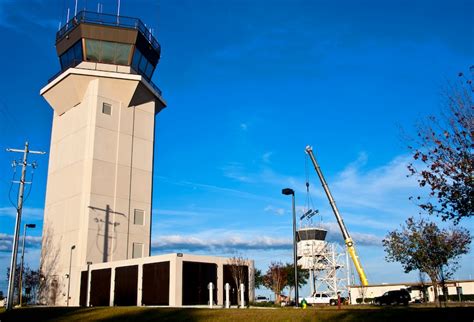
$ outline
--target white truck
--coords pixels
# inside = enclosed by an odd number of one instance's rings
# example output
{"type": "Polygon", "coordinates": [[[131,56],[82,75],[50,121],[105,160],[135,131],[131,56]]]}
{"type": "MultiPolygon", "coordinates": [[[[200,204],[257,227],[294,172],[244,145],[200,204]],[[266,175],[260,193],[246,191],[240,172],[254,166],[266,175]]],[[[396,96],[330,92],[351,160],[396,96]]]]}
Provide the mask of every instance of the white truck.
{"type": "MultiPolygon", "coordinates": [[[[319,293],[306,297],[304,299],[308,305],[337,305],[337,297],[332,297],[326,294],[323,293],[319,293]]],[[[303,298],[300,298],[300,304],[303,299],[303,298]]]]}

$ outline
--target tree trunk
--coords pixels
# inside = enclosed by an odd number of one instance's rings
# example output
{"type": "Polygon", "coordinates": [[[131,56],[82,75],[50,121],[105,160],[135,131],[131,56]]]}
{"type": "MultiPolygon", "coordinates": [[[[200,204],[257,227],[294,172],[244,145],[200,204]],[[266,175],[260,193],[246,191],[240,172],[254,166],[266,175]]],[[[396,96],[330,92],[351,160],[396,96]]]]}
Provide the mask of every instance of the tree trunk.
{"type": "Polygon", "coordinates": [[[280,302],[280,297],[278,293],[276,292],[274,293],[275,297],[275,304],[279,304],[280,302]]]}
{"type": "Polygon", "coordinates": [[[292,298],[292,295],[293,287],[290,286],[289,288],[289,292],[288,297],[289,302],[291,302],[292,298]]]}
{"type": "Polygon", "coordinates": [[[435,302],[438,307],[441,307],[441,305],[438,292],[438,283],[436,278],[434,278],[430,277],[431,279],[434,292],[435,302]]]}

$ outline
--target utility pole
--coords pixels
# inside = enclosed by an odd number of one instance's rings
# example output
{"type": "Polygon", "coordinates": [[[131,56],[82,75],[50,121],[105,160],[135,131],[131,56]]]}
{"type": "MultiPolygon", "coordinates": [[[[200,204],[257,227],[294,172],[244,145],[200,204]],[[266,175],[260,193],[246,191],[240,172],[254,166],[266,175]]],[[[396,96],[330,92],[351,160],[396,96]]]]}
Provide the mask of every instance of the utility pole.
{"type": "Polygon", "coordinates": [[[16,268],[18,245],[19,235],[21,223],[22,207],[23,207],[24,189],[26,174],[26,170],[28,165],[32,165],[27,163],[28,154],[44,154],[47,152],[37,151],[30,151],[29,148],[28,142],[25,142],[25,147],[23,150],[17,149],[6,149],[7,152],[14,152],[23,153],[21,178],[19,182],[19,189],[16,213],[15,233],[14,235],[12,253],[10,269],[9,280],[8,292],[7,297],[7,310],[11,310],[13,306],[14,286],[16,268]]]}

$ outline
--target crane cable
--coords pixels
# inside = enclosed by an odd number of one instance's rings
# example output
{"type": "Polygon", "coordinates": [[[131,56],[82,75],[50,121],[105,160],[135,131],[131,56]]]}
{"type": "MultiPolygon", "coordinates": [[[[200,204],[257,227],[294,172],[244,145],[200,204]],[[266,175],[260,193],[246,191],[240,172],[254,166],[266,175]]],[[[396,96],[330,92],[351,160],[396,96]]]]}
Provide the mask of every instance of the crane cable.
{"type": "MultiPolygon", "coordinates": [[[[306,212],[310,210],[311,208],[318,216],[319,214],[319,227],[323,226],[322,225],[322,216],[319,212],[314,206],[310,191],[309,172],[309,164],[308,159],[309,157],[306,153],[305,160],[305,167],[306,183],[305,181],[306,189],[306,200],[305,207],[304,211],[306,212]]],[[[309,223],[312,224],[312,219],[313,218],[309,219],[309,223]]]]}

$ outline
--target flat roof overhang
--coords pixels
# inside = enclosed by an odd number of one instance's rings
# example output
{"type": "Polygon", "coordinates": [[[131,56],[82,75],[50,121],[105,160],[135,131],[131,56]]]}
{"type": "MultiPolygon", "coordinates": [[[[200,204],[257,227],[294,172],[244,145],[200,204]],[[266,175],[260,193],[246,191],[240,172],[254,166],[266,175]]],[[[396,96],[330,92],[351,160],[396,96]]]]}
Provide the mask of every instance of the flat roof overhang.
{"type": "Polygon", "coordinates": [[[69,68],[62,73],[40,90],[40,95],[44,97],[53,108],[56,113],[60,115],[82,102],[90,81],[99,78],[107,80],[113,80],[113,86],[107,86],[111,92],[110,96],[122,102],[128,106],[140,105],[140,101],[154,99],[159,103],[156,106],[155,114],[159,113],[162,109],[166,107],[166,102],[148,81],[142,75],[82,69],[80,68],[69,68]]]}

